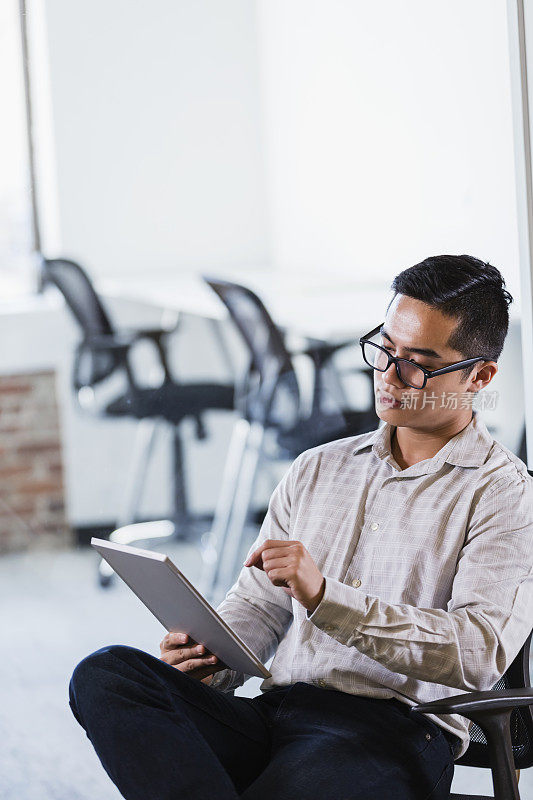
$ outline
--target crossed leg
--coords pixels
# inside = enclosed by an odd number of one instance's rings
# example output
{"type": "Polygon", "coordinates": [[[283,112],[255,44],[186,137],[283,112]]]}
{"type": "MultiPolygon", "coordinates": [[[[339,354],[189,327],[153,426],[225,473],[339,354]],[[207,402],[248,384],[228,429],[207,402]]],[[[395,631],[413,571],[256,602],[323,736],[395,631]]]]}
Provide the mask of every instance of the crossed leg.
{"type": "Polygon", "coordinates": [[[296,800],[391,800],[448,800],[453,774],[453,756],[442,730],[422,715],[410,715],[407,707],[395,701],[351,695],[301,682],[252,698],[235,697],[212,688],[144,652],[129,647],[113,646],[98,651],[79,663],[71,681],[70,702],[75,717],[85,729],[107,773],[127,800],[175,800],[179,797],[256,800],[296,800]]]}
{"type": "Polygon", "coordinates": [[[255,708],[252,699],[225,694],[178,670],[151,655],[130,647],[112,646],[100,650],[84,659],[75,669],[70,686],[70,704],[75,717],[85,730],[109,776],[127,800],[175,800],[179,797],[196,798],[216,797],[220,800],[235,800],[245,788],[265,767],[270,753],[270,734],[265,715],[255,708]]]}

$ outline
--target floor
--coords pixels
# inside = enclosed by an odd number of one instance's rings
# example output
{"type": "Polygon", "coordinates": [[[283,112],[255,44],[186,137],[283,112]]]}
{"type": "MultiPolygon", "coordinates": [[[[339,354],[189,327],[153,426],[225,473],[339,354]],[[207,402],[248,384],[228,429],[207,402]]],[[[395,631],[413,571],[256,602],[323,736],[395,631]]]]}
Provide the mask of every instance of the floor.
{"type": "MultiPolygon", "coordinates": [[[[157,655],[159,642],[164,634],[163,628],[122,582],[104,592],[96,584],[96,556],[89,548],[76,551],[12,555],[0,558],[0,671],[4,691],[0,709],[0,800],[116,800],[120,795],[105,774],[81,728],[77,725],[68,707],[67,688],[70,675],[77,662],[90,652],[110,643],[122,643],[135,646],[157,655]]],[[[456,766],[453,791],[492,795],[492,785],[489,771],[456,766]]],[[[193,583],[199,575],[199,556],[193,545],[182,543],[164,548],[193,583]]],[[[522,773],[520,784],[522,800],[533,800],[533,769],[522,773]]],[[[250,696],[258,694],[260,679],[252,679],[238,692],[250,696]]]]}

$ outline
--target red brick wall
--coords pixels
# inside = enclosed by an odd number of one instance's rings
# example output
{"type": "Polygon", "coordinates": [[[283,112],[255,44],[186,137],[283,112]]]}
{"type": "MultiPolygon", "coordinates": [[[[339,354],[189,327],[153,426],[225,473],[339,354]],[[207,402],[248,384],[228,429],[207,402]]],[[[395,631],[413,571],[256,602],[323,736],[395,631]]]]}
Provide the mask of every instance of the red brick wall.
{"type": "Polygon", "coordinates": [[[55,376],[52,371],[13,376],[0,376],[0,553],[37,547],[60,546],[70,543],[71,537],[65,518],[63,472],[58,409],[56,397],[55,376]]]}

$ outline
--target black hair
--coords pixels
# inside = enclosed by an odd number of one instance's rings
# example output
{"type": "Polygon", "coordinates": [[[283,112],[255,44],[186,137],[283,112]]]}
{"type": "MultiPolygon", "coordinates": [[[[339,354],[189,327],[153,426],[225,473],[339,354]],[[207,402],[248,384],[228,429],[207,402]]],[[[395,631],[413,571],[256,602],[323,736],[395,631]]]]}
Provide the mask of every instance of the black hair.
{"type": "MultiPolygon", "coordinates": [[[[487,360],[497,361],[502,352],[509,325],[509,314],[508,307],[513,300],[512,296],[505,288],[505,281],[497,268],[469,255],[442,255],[431,257],[403,271],[394,278],[391,287],[395,294],[402,294],[424,302],[447,316],[459,319],[458,323],[447,344],[462,354],[465,359],[482,356],[487,360]]],[[[465,380],[475,367],[470,366],[463,371],[461,380],[465,380]]]]}

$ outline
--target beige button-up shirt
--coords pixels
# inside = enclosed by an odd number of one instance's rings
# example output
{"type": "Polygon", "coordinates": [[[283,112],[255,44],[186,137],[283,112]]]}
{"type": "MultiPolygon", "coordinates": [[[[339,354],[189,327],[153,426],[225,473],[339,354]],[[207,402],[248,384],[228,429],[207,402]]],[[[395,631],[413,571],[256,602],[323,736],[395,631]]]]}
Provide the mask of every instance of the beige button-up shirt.
{"type": "MultiPolygon", "coordinates": [[[[491,689],[511,664],[533,626],[533,482],[523,462],[491,436],[476,411],[469,425],[454,437],[433,457],[401,470],[391,454],[391,425],[383,422],[376,431],[323,445],[300,454],[274,492],[263,524],[249,554],[268,538],[301,540],[326,579],[324,596],[312,614],[269,580],[263,570],[245,567],[217,610],[264,663],[275,653],[270,670],[273,676],[261,683],[261,691],[301,681],[353,694],[382,698],[396,698],[410,706],[462,692],[491,689]]],[[[469,721],[461,715],[428,715],[434,722],[463,740],[457,759],[467,750],[469,721]]],[[[211,685],[225,691],[242,684],[246,676],[227,669],[215,675],[211,685]]]]}

